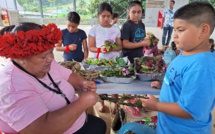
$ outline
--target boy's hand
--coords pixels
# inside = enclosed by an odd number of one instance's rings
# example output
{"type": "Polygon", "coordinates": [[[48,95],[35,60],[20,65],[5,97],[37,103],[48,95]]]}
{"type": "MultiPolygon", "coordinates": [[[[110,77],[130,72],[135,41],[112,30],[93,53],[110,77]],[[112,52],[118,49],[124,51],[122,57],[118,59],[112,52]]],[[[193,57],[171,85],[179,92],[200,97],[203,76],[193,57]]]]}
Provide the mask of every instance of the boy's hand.
{"type": "Polygon", "coordinates": [[[157,88],[160,89],[162,85],[162,83],[158,81],[153,81],[151,84],[152,89],[153,88],[157,88]]]}
{"type": "Polygon", "coordinates": [[[147,97],[147,99],[141,99],[142,103],[142,106],[150,110],[157,111],[157,105],[159,101],[158,100],[158,99],[153,96],[154,95],[148,94],[147,97]]]}

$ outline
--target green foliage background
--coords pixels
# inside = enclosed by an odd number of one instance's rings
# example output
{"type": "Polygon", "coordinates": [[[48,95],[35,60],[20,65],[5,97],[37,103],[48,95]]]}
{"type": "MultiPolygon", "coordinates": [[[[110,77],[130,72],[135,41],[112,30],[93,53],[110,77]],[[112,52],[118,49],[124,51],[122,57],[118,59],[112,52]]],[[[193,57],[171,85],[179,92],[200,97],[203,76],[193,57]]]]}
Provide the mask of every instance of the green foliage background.
{"type": "MultiPolygon", "coordinates": [[[[129,2],[134,0],[76,0],[76,12],[78,12],[80,14],[81,18],[96,18],[98,13],[98,5],[103,2],[110,2],[113,12],[115,12],[119,14],[120,16],[120,18],[127,18],[127,7],[129,2]]],[[[42,0],[43,10],[44,13],[49,10],[53,10],[63,9],[67,11],[68,12],[73,10],[73,0],[42,0]]],[[[39,4],[39,0],[17,0],[18,3],[24,8],[25,12],[40,12],[39,4]]],[[[57,18],[65,18],[65,17],[67,13],[63,13],[59,14],[50,16],[48,17],[57,18]]],[[[189,2],[200,1],[205,1],[210,2],[215,8],[215,0],[189,0],[189,2]]],[[[144,8],[145,10],[146,0],[140,0],[142,2],[143,10],[144,8]]]]}

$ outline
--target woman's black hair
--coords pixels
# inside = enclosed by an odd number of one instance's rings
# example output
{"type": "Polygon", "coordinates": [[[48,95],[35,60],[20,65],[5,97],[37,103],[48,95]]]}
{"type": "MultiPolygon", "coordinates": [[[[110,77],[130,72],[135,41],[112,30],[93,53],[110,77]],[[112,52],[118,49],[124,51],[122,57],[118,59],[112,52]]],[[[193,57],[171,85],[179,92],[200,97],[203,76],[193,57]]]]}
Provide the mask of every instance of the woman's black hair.
{"type": "Polygon", "coordinates": [[[16,25],[9,25],[11,26],[6,26],[0,30],[0,35],[3,35],[7,33],[12,31],[15,26],[16,25]]]}
{"type": "Polygon", "coordinates": [[[16,26],[15,27],[11,32],[14,33],[21,31],[28,32],[26,31],[33,30],[41,30],[42,28],[42,26],[38,24],[30,22],[23,22],[18,25],[16,26]]]}
{"type": "Polygon", "coordinates": [[[111,4],[106,3],[108,2],[104,2],[100,4],[98,10],[98,15],[102,14],[104,11],[107,11],[111,13],[112,15],[113,11],[112,13],[112,9],[110,5],[111,4]]]}
{"type": "Polygon", "coordinates": [[[144,9],[142,7],[142,3],[139,1],[131,1],[128,6],[128,12],[133,6],[138,5],[142,8],[140,9],[144,9]]]}
{"type": "Polygon", "coordinates": [[[80,23],[80,17],[78,13],[74,12],[69,12],[67,15],[67,19],[68,21],[73,23],[78,24],[80,23]]]}
{"type": "MultiPolygon", "coordinates": [[[[141,7],[142,11],[142,14],[144,10],[145,11],[142,6],[142,3],[139,1],[131,1],[128,6],[127,8],[128,12],[133,6],[139,5],[141,7]]],[[[130,18],[129,14],[127,20],[131,19],[130,18]]]]}

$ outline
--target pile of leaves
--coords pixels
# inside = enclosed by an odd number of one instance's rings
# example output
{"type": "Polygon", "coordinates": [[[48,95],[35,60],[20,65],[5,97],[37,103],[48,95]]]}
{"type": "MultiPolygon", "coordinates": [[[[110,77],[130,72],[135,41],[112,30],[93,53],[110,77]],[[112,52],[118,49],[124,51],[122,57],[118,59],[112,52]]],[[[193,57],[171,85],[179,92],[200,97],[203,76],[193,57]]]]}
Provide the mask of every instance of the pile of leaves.
{"type": "Polygon", "coordinates": [[[141,58],[135,58],[134,62],[136,71],[138,73],[162,73],[166,71],[166,65],[164,61],[162,60],[164,59],[159,59],[159,60],[155,57],[145,57],[141,58]]]}
{"type": "Polygon", "coordinates": [[[89,58],[86,60],[86,64],[92,65],[103,66],[112,66],[110,67],[114,66],[121,67],[125,67],[128,63],[124,58],[116,57],[115,60],[111,60],[101,59],[97,59],[89,58]]]}
{"type": "Polygon", "coordinates": [[[115,61],[117,65],[117,66],[121,67],[125,67],[128,63],[129,62],[126,62],[124,58],[121,58],[117,57],[116,56],[115,61]]]}
{"type": "Polygon", "coordinates": [[[117,67],[115,68],[111,68],[107,70],[104,70],[100,72],[101,74],[102,75],[106,77],[120,77],[129,78],[134,76],[134,68],[132,67],[117,67]]]}
{"type": "Polygon", "coordinates": [[[105,51],[108,52],[111,50],[109,49],[113,49],[117,47],[118,46],[120,45],[118,43],[113,41],[114,40],[106,40],[102,46],[101,44],[101,48],[103,45],[105,47],[105,51]]]}
{"type": "Polygon", "coordinates": [[[103,66],[113,66],[117,64],[113,61],[111,60],[101,59],[97,59],[89,58],[86,60],[86,64],[92,65],[103,66]]]}

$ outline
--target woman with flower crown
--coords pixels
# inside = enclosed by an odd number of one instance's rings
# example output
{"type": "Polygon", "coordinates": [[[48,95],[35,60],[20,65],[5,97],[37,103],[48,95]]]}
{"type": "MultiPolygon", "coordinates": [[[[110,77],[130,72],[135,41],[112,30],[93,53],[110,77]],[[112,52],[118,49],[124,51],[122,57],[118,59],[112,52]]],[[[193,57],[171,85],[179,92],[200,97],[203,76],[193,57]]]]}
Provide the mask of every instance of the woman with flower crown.
{"type": "Polygon", "coordinates": [[[85,80],[79,75],[61,66],[54,60],[53,51],[54,46],[61,38],[62,34],[59,28],[54,24],[43,25],[43,26],[33,23],[29,23],[22,23],[17,26],[10,32],[0,36],[0,56],[10,58],[11,62],[8,63],[0,70],[0,131],[11,134],[22,133],[39,134],[43,133],[48,134],[56,133],[59,134],[82,134],[86,133],[93,134],[105,134],[106,130],[106,124],[102,119],[85,113],[86,109],[92,106],[97,102],[98,96],[95,92],[96,90],[96,86],[94,82],[85,80]],[[79,98],[75,95],[75,90],[81,90],[85,93],[79,98]]]}

